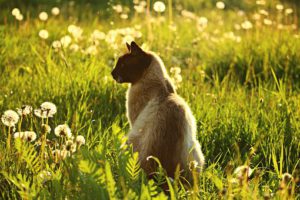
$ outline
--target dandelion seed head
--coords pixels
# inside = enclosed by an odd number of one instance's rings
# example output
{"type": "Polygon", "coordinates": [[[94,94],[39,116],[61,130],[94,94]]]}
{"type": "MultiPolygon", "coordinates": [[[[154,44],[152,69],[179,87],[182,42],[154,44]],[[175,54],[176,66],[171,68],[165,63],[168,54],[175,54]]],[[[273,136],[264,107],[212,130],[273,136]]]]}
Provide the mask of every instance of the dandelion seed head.
{"type": "Polygon", "coordinates": [[[62,45],[60,41],[57,40],[52,42],[52,46],[57,52],[62,46],[62,45]]]}
{"type": "Polygon", "coordinates": [[[257,0],[256,3],[258,5],[265,5],[267,3],[263,0],[257,0]]]}
{"type": "Polygon", "coordinates": [[[217,3],[216,1],[216,6],[218,9],[222,9],[221,10],[225,8],[225,3],[223,1],[219,1],[217,3]]]}
{"type": "Polygon", "coordinates": [[[56,16],[60,14],[60,9],[57,7],[53,7],[51,10],[52,15],[56,16]]]}
{"type": "Polygon", "coordinates": [[[47,39],[49,36],[49,34],[47,30],[43,29],[39,31],[39,37],[43,39],[47,39]]]}
{"type": "Polygon", "coordinates": [[[20,10],[18,8],[14,8],[12,11],[12,15],[16,17],[16,16],[21,14],[20,10]]]}
{"type": "Polygon", "coordinates": [[[22,14],[19,14],[15,16],[18,21],[22,21],[24,18],[22,14]]]}
{"type": "Polygon", "coordinates": [[[15,132],[13,136],[15,139],[18,138],[23,139],[25,134],[24,132],[15,132]]]}
{"type": "Polygon", "coordinates": [[[265,25],[269,26],[273,24],[272,20],[268,19],[264,19],[263,21],[265,25]]]}
{"type": "Polygon", "coordinates": [[[55,128],[54,132],[57,137],[64,137],[71,138],[72,135],[71,130],[67,124],[62,124],[64,125],[59,125],[55,128]]]}
{"type": "Polygon", "coordinates": [[[117,5],[112,6],[113,10],[114,10],[118,13],[122,13],[123,12],[123,8],[121,4],[117,4],[117,5]]]}
{"type": "Polygon", "coordinates": [[[293,176],[292,175],[288,173],[284,173],[282,176],[282,181],[286,186],[292,179],[293,181],[293,176]]]}
{"type": "Polygon", "coordinates": [[[42,133],[50,133],[51,131],[51,127],[50,126],[46,124],[42,124],[41,129],[42,133]]]}
{"type": "Polygon", "coordinates": [[[122,13],[120,16],[120,18],[126,20],[124,19],[128,19],[128,15],[126,13],[122,13]]]}
{"type": "Polygon", "coordinates": [[[71,49],[69,50],[73,50],[71,51],[77,52],[80,48],[78,44],[71,44],[69,48],[71,49]]]}
{"type": "Polygon", "coordinates": [[[284,8],[285,7],[281,4],[277,4],[276,7],[277,10],[282,11],[284,8]]]}
{"type": "Polygon", "coordinates": [[[85,145],[85,139],[82,135],[78,135],[76,138],[76,142],[78,146],[85,145]]]}
{"type": "Polygon", "coordinates": [[[73,153],[76,151],[76,143],[75,143],[71,140],[69,140],[66,142],[65,149],[66,150],[73,153]]]}
{"type": "Polygon", "coordinates": [[[234,175],[239,179],[249,178],[253,172],[253,168],[252,170],[249,166],[245,165],[244,165],[237,167],[234,171],[234,175]]]}
{"type": "Polygon", "coordinates": [[[25,131],[24,134],[24,138],[27,142],[31,142],[35,141],[37,136],[35,132],[33,131],[25,131]]]}
{"type": "Polygon", "coordinates": [[[64,36],[60,39],[60,41],[61,43],[64,48],[68,47],[71,43],[72,42],[72,38],[68,35],[64,36]]]}
{"type": "Polygon", "coordinates": [[[252,29],[253,27],[252,23],[250,21],[246,20],[247,21],[244,21],[241,25],[242,28],[246,30],[252,29]]]}
{"type": "Polygon", "coordinates": [[[91,39],[94,41],[95,40],[104,40],[106,38],[106,34],[103,32],[96,29],[96,30],[93,31],[91,35],[91,39]]]}
{"type": "Polygon", "coordinates": [[[11,110],[7,110],[7,112],[6,110],[2,116],[1,115],[1,120],[4,125],[10,127],[14,127],[17,123],[19,119],[19,116],[15,111],[11,110]]]}
{"type": "Polygon", "coordinates": [[[88,47],[84,52],[85,54],[92,55],[96,55],[98,52],[97,47],[94,45],[92,45],[88,47]]]}
{"type": "Polygon", "coordinates": [[[41,108],[42,110],[47,112],[48,115],[52,117],[57,111],[57,109],[56,105],[50,102],[45,102],[41,104],[41,108]]]}
{"type": "Polygon", "coordinates": [[[144,6],[140,4],[139,5],[135,5],[134,8],[137,13],[144,13],[145,11],[145,6],[144,6]]]}
{"type": "Polygon", "coordinates": [[[20,116],[26,116],[32,113],[33,109],[32,106],[27,105],[23,105],[21,108],[17,108],[17,111],[20,116]]]}
{"type": "Polygon", "coordinates": [[[48,18],[48,14],[44,11],[39,14],[39,19],[42,21],[46,21],[48,18]]]}
{"type": "Polygon", "coordinates": [[[83,29],[78,26],[71,24],[73,25],[69,25],[68,28],[68,32],[71,33],[71,34],[74,38],[76,40],[80,40],[82,37],[83,29]]]}
{"type": "Polygon", "coordinates": [[[154,11],[160,13],[164,12],[166,8],[165,4],[161,1],[156,1],[153,5],[153,7],[154,11]]]}
{"type": "Polygon", "coordinates": [[[285,14],[288,15],[292,14],[293,13],[293,9],[289,8],[285,9],[285,14]]]}

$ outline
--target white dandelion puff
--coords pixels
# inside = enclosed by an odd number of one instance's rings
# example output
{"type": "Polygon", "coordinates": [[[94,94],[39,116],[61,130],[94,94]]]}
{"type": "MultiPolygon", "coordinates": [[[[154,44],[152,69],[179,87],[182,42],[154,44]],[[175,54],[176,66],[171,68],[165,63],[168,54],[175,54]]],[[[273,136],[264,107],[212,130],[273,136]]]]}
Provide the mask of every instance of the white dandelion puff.
{"type": "Polygon", "coordinates": [[[12,11],[12,15],[16,17],[16,16],[21,14],[20,10],[18,8],[14,8],[12,11]]]}
{"type": "Polygon", "coordinates": [[[9,110],[5,111],[1,118],[2,123],[6,126],[10,127],[14,127],[17,123],[19,119],[19,115],[14,111],[12,110],[9,110]]]}
{"type": "Polygon", "coordinates": [[[273,24],[272,20],[268,19],[265,19],[263,20],[264,24],[269,26],[273,24]]]}
{"type": "Polygon", "coordinates": [[[73,153],[76,151],[76,143],[75,143],[71,140],[69,140],[66,142],[65,149],[66,150],[73,153]]]}
{"type": "Polygon", "coordinates": [[[23,139],[25,134],[24,132],[15,132],[13,136],[16,140],[18,138],[23,139]]]}
{"type": "Polygon", "coordinates": [[[62,43],[59,41],[57,40],[52,42],[52,47],[53,47],[55,51],[57,51],[62,47],[62,43]]]}
{"type": "Polygon", "coordinates": [[[242,180],[246,178],[248,179],[252,174],[253,173],[253,169],[252,169],[248,166],[246,165],[241,166],[237,167],[234,171],[234,175],[239,179],[242,180]]]}
{"type": "Polygon", "coordinates": [[[252,29],[253,27],[252,23],[250,21],[246,20],[247,21],[244,21],[241,25],[242,28],[246,30],[252,29]]]}
{"type": "Polygon", "coordinates": [[[73,25],[69,25],[68,28],[68,32],[72,34],[71,35],[75,38],[73,39],[78,40],[82,38],[83,29],[78,26],[71,24],[73,25]]]}
{"type": "Polygon", "coordinates": [[[32,113],[33,109],[32,110],[32,106],[27,105],[23,105],[21,108],[17,108],[17,111],[20,116],[26,116],[32,113]]]}
{"type": "Polygon", "coordinates": [[[120,16],[121,19],[128,19],[128,15],[126,13],[122,13],[120,16]]]}
{"type": "Polygon", "coordinates": [[[56,16],[60,14],[60,9],[57,7],[53,7],[51,10],[52,15],[56,16]]]}
{"type": "Polygon", "coordinates": [[[42,21],[46,21],[48,18],[48,14],[44,11],[39,14],[39,19],[42,21]]]}
{"type": "Polygon", "coordinates": [[[91,35],[91,39],[94,40],[104,40],[106,38],[106,34],[105,33],[100,31],[96,29],[96,30],[93,31],[91,35]]]}
{"type": "Polygon", "coordinates": [[[225,3],[221,1],[219,1],[216,3],[216,7],[219,9],[224,9],[225,7],[225,3]]]}
{"type": "Polygon", "coordinates": [[[47,39],[49,36],[49,34],[47,30],[43,29],[39,31],[39,37],[43,39],[47,39]]]}
{"type": "Polygon", "coordinates": [[[51,131],[51,127],[50,126],[46,124],[42,124],[41,129],[42,133],[50,133],[51,131]]]}
{"type": "Polygon", "coordinates": [[[118,4],[113,6],[112,5],[113,10],[114,10],[118,13],[122,13],[123,12],[123,8],[122,5],[118,4]]]}
{"type": "Polygon", "coordinates": [[[72,42],[72,38],[68,35],[64,36],[60,39],[60,41],[61,43],[64,48],[68,47],[71,43],[72,42]]]}
{"type": "Polygon", "coordinates": [[[71,44],[69,48],[71,48],[69,49],[75,52],[77,52],[79,49],[79,45],[75,44],[71,44]]]}
{"type": "Polygon", "coordinates": [[[293,9],[289,8],[285,9],[285,14],[288,15],[292,14],[293,13],[293,9]]]}
{"type": "Polygon", "coordinates": [[[24,18],[22,14],[19,14],[15,16],[18,21],[22,21],[24,18]]]}
{"type": "Polygon", "coordinates": [[[45,102],[41,104],[41,109],[45,111],[46,111],[49,116],[53,116],[57,111],[57,109],[56,105],[50,102],[45,102]]]}
{"type": "Polygon", "coordinates": [[[57,137],[65,137],[70,138],[72,135],[71,130],[67,124],[62,124],[64,125],[59,125],[55,128],[54,132],[57,137]]]}
{"type": "Polygon", "coordinates": [[[277,4],[276,7],[277,10],[282,11],[284,8],[285,7],[281,4],[277,4]]]}
{"type": "Polygon", "coordinates": [[[156,1],[153,5],[154,12],[155,11],[157,12],[160,13],[164,12],[166,8],[165,4],[161,1],[156,1]]]}
{"type": "Polygon", "coordinates": [[[94,45],[92,45],[88,47],[84,52],[85,54],[92,55],[96,55],[98,52],[97,47],[94,45]]]}
{"type": "Polygon", "coordinates": [[[24,134],[24,140],[28,141],[26,142],[31,142],[35,141],[37,136],[35,132],[33,131],[25,131],[24,134]]]}
{"type": "Polygon", "coordinates": [[[85,145],[85,139],[82,135],[78,135],[76,138],[76,142],[78,146],[85,145]]]}

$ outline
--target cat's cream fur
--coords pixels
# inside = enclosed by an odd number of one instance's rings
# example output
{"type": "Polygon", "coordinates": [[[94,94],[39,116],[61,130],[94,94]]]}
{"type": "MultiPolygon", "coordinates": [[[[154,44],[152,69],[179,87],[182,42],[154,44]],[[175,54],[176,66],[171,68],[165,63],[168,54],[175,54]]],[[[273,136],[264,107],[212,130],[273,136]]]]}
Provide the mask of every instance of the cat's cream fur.
{"type": "Polygon", "coordinates": [[[160,58],[155,54],[151,52],[152,60],[150,65],[139,80],[139,81],[131,85],[127,93],[127,116],[131,125],[131,129],[128,135],[128,142],[133,145],[133,150],[139,152],[139,158],[141,163],[141,167],[149,174],[156,170],[155,165],[152,161],[146,158],[149,156],[154,156],[158,158],[169,176],[173,177],[177,165],[179,164],[182,170],[188,171],[188,166],[190,162],[195,160],[198,164],[199,168],[202,169],[204,162],[204,158],[199,144],[196,138],[196,126],[195,119],[188,105],[181,97],[177,95],[164,66],[160,58]]]}

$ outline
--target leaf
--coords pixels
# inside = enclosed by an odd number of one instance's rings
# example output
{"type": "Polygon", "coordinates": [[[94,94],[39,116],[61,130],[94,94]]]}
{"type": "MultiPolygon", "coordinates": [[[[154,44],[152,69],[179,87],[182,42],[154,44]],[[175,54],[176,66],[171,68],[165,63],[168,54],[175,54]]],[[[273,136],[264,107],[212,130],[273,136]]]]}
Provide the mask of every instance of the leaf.
{"type": "Polygon", "coordinates": [[[141,170],[140,165],[138,158],[138,152],[135,152],[131,158],[129,158],[129,159],[126,166],[126,170],[130,176],[130,178],[134,181],[138,179],[139,175],[141,170]]]}

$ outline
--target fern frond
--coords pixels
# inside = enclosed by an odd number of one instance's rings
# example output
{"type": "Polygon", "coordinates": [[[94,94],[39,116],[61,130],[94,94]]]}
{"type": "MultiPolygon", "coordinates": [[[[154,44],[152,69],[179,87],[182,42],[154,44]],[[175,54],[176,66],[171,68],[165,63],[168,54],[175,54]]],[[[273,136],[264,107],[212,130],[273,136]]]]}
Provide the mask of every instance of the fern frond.
{"type": "Polygon", "coordinates": [[[129,157],[129,159],[126,166],[126,170],[127,172],[130,176],[131,180],[135,181],[135,180],[139,179],[138,178],[141,170],[140,165],[138,158],[138,154],[136,151],[130,159],[129,157]]]}

